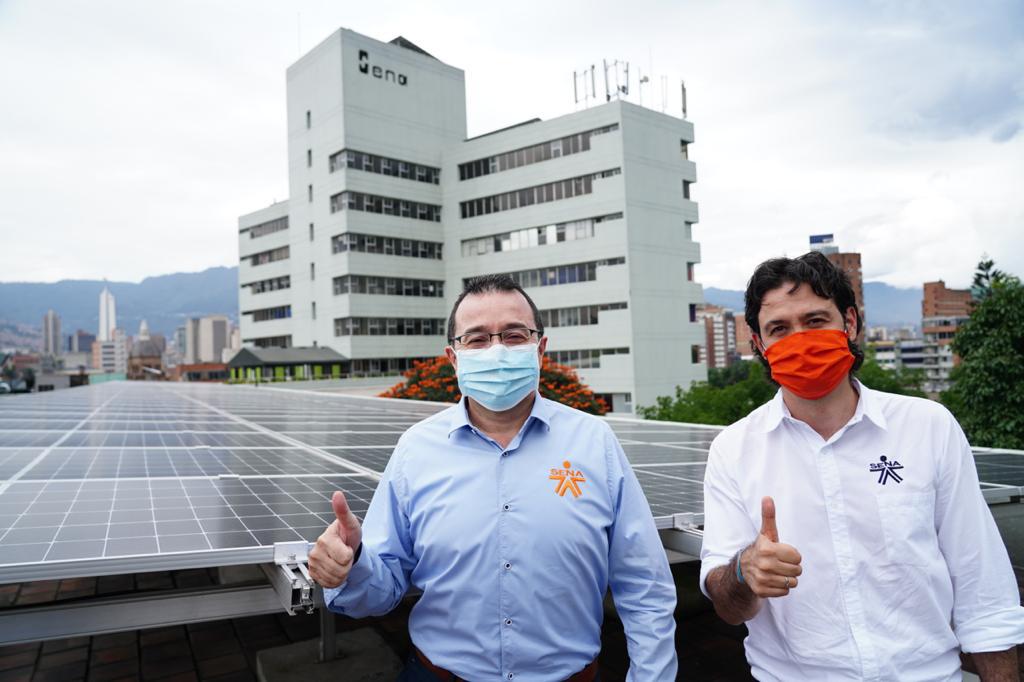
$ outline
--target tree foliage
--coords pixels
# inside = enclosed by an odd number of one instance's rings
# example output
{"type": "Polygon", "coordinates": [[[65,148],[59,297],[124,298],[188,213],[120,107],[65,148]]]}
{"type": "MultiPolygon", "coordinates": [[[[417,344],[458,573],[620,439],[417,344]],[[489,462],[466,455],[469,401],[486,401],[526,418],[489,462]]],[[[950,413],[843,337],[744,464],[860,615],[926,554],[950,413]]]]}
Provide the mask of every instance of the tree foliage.
{"type": "MultiPolygon", "coordinates": [[[[723,369],[708,369],[708,381],[695,383],[687,390],[677,387],[674,397],[664,396],[657,398],[654,406],[641,407],[637,410],[643,418],[705,424],[727,425],[739,420],[772,398],[778,389],[778,385],[771,381],[768,370],[758,361],[741,361],[723,369]]],[[[916,370],[902,371],[890,371],[879,366],[870,353],[856,375],[868,388],[892,393],[925,397],[921,389],[924,377],[922,372],[916,370]]]]}
{"type": "Polygon", "coordinates": [[[994,271],[990,260],[982,260],[975,276],[977,303],[968,321],[961,325],[952,343],[952,349],[962,360],[951,374],[952,387],[942,395],[942,401],[956,416],[972,444],[980,446],[1024,449],[1024,286],[1018,278],[994,271]]]}
{"type": "Polygon", "coordinates": [[[674,396],[657,397],[655,405],[637,408],[640,415],[648,419],[694,423],[725,425],[735,422],[772,398],[778,388],[766,377],[767,372],[759,362],[743,361],[723,370],[709,369],[709,382],[696,382],[687,390],[677,386],[674,396]]]}
{"type": "MultiPolygon", "coordinates": [[[[382,397],[457,403],[461,398],[456,373],[445,355],[430,360],[414,363],[413,367],[404,374],[405,379],[382,393],[382,397]]],[[[588,413],[600,415],[605,414],[609,408],[606,402],[582,383],[574,369],[553,362],[545,356],[542,360],[540,382],[540,391],[542,396],[588,413]]]]}

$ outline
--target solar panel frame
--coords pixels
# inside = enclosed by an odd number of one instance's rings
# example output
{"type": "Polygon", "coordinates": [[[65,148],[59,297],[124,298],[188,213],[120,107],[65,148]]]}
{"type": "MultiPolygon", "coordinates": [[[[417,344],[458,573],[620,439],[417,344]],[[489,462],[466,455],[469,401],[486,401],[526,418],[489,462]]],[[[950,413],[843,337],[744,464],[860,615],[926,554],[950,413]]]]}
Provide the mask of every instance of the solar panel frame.
{"type": "MultiPolygon", "coordinates": [[[[361,516],[401,434],[413,424],[449,405],[356,397],[292,389],[186,385],[108,384],[0,402],[0,582],[271,562],[275,542],[312,541],[330,521],[329,493],[335,486],[345,490],[356,513],[361,516]],[[212,485],[225,494],[195,496],[203,505],[165,493],[176,485],[186,491],[212,485]],[[54,493],[55,500],[29,499],[31,491],[54,493]],[[283,496],[281,486],[307,486],[283,496]],[[319,481],[324,490],[308,490],[311,481],[319,481]]],[[[658,529],[703,522],[703,474],[710,442],[723,427],[610,416],[605,418],[619,439],[647,497],[658,529]]],[[[1019,494],[1024,483],[1024,452],[978,450],[980,470],[998,471],[1004,477],[981,483],[988,499],[1019,494]]]]}

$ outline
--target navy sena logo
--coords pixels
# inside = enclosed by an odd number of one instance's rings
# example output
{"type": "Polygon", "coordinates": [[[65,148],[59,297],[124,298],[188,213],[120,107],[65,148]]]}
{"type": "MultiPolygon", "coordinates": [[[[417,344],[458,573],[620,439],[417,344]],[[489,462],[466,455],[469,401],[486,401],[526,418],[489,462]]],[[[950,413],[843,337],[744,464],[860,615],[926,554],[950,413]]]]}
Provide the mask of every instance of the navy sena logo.
{"type": "Polygon", "coordinates": [[[371,65],[369,61],[369,56],[367,50],[359,50],[358,58],[359,64],[359,71],[364,74],[371,75],[375,78],[396,83],[401,86],[406,86],[408,82],[408,78],[405,74],[397,73],[390,69],[384,69],[377,65],[371,65]]]}

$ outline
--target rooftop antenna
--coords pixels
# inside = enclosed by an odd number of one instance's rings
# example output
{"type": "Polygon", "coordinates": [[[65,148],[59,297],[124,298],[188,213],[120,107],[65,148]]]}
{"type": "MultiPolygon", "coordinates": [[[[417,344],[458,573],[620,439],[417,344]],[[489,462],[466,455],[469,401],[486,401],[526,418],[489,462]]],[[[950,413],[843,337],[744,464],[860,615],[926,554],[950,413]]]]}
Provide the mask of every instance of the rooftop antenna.
{"type": "Polygon", "coordinates": [[[606,102],[611,100],[610,88],[609,84],[608,71],[608,65],[607,60],[603,60],[604,76],[606,98],[606,102]]]}
{"type": "Polygon", "coordinates": [[[573,75],[573,80],[574,102],[577,106],[582,100],[586,109],[589,105],[590,98],[596,99],[595,82],[594,72],[596,67],[592,65],[578,72],[574,70],[573,75]],[[588,73],[590,82],[588,87],[588,73]]]}
{"type": "Polygon", "coordinates": [[[643,85],[644,85],[649,83],[649,76],[641,74],[638,82],[639,102],[640,106],[643,106],[643,85]]]}
{"type": "Polygon", "coordinates": [[[681,81],[681,91],[682,113],[682,118],[686,120],[687,112],[687,97],[686,92],[685,81],[681,81]]]}

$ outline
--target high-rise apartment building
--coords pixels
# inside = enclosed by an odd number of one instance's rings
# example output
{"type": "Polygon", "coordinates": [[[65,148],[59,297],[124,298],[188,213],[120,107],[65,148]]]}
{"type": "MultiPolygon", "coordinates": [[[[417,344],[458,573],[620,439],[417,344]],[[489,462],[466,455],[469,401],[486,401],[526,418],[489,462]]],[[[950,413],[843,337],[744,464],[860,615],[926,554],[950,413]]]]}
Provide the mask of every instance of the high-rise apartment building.
{"type": "Polygon", "coordinates": [[[92,343],[92,367],[106,373],[127,374],[129,349],[126,336],[123,330],[114,328],[110,333],[108,340],[98,340],[92,343]]]}
{"type": "Polygon", "coordinates": [[[737,319],[732,310],[712,305],[706,305],[698,311],[697,316],[703,322],[705,329],[705,342],[701,352],[701,362],[705,363],[709,369],[714,368],[722,369],[731,365],[739,359],[739,355],[737,347],[737,319]]]}
{"type": "Polygon", "coordinates": [[[861,254],[852,252],[841,252],[835,243],[832,234],[810,236],[810,250],[818,251],[825,255],[832,263],[847,274],[854,290],[857,307],[862,320],[861,331],[857,342],[863,345],[866,323],[863,288],[863,280],[861,264],[861,254]]]}
{"type": "Polygon", "coordinates": [[[230,322],[225,315],[213,315],[200,318],[193,318],[186,321],[184,337],[185,342],[184,355],[184,363],[189,364],[214,362],[221,363],[222,351],[230,344],[229,331],[230,322]]]}
{"type": "Polygon", "coordinates": [[[947,288],[942,280],[934,282],[926,282],[923,286],[922,315],[922,333],[925,340],[934,344],[936,358],[929,370],[925,390],[931,393],[938,393],[948,389],[950,372],[959,362],[959,358],[955,356],[950,345],[959,327],[969,319],[973,304],[973,298],[970,290],[959,290],[947,288]]]}
{"type": "Polygon", "coordinates": [[[468,277],[507,272],[527,290],[540,308],[553,360],[579,368],[582,378],[617,410],[629,410],[706,376],[698,355],[705,333],[694,312],[703,295],[692,274],[700,252],[690,230],[698,218],[696,204],[688,197],[697,172],[688,155],[694,127],[684,120],[618,100],[547,121],[534,120],[466,140],[464,74],[401,38],[386,44],[341,29],[287,69],[290,199],[239,218],[241,343],[250,346],[330,346],[347,359],[346,372],[359,375],[401,371],[416,359],[439,355],[446,342],[446,315],[468,277]]]}
{"type": "Polygon", "coordinates": [[[116,306],[115,299],[113,295],[105,285],[99,296],[99,325],[98,329],[97,340],[102,341],[109,341],[113,339],[113,331],[117,328],[116,315],[116,306]]]}
{"type": "Polygon", "coordinates": [[[62,348],[61,318],[51,309],[43,316],[43,354],[47,356],[56,356],[61,354],[62,348]]]}

